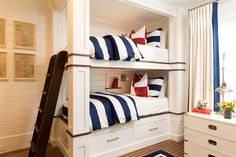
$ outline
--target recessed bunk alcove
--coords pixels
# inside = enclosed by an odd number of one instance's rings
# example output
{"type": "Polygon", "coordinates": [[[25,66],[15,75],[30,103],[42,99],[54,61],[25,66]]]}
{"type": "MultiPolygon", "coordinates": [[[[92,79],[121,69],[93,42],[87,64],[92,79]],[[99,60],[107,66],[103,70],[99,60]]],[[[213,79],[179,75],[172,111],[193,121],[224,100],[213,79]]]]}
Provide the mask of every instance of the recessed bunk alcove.
{"type": "MultiPolygon", "coordinates": [[[[184,19],[178,19],[178,9],[160,2],[160,6],[152,0],[143,2],[130,0],[80,0],[82,1],[68,0],[68,32],[68,49],[69,53],[68,58],[67,73],[64,79],[65,84],[61,86],[65,88],[60,92],[64,97],[62,101],[68,97],[68,124],[64,123],[61,119],[57,119],[54,124],[54,140],[62,149],[64,153],[70,157],[85,156],[118,156],[143,147],[169,139],[179,141],[183,139],[183,114],[185,110],[184,87],[185,89],[185,65],[184,61],[183,48],[178,46],[176,39],[182,38],[177,31],[182,31],[183,27],[178,22],[184,19]],[[166,83],[166,89],[163,95],[164,100],[161,104],[165,101],[165,110],[158,112],[151,112],[141,115],[139,120],[135,120],[122,124],[117,124],[94,131],[91,128],[90,109],[90,94],[97,92],[113,92],[123,94],[130,94],[132,81],[135,73],[141,77],[147,73],[149,77],[163,77],[166,83]],[[129,37],[131,30],[138,31],[145,25],[148,32],[161,28],[165,34],[165,43],[161,47],[149,46],[145,53],[155,55],[132,60],[110,60],[96,59],[91,52],[91,47],[89,37],[93,36],[102,37],[109,35],[129,37]],[[118,77],[120,82],[113,88],[107,85],[110,77],[118,77]],[[68,94],[64,92],[68,88],[68,94]]],[[[136,97],[147,104],[147,100],[141,97],[136,97]]],[[[148,104],[157,104],[157,102],[150,102],[148,104]]],[[[137,43],[138,50],[141,49],[137,43]]],[[[145,44],[142,48],[146,49],[145,44]]]]}

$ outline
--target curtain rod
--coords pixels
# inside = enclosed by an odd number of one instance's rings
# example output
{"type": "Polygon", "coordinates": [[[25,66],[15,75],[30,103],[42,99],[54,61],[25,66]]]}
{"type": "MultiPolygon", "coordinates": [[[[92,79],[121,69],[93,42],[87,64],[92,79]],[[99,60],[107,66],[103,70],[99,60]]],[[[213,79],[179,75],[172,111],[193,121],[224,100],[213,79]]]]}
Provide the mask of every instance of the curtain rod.
{"type": "Polygon", "coordinates": [[[211,1],[206,3],[195,7],[188,10],[188,11],[192,11],[193,10],[207,5],[215,2],[219,2],[219,0],[213,0],[211,1]]]}

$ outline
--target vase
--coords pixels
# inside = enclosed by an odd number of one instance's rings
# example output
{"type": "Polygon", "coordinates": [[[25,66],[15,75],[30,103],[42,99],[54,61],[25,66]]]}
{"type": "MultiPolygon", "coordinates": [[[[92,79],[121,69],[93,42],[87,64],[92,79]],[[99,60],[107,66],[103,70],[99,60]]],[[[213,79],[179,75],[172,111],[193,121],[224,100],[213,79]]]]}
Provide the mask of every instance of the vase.
{"type": "Polygon", "coordinates": [[[227,119],[231,119],[232,117],[231,111],[229,110],[225,110],[224,113],[224,118],[227,119]]]}

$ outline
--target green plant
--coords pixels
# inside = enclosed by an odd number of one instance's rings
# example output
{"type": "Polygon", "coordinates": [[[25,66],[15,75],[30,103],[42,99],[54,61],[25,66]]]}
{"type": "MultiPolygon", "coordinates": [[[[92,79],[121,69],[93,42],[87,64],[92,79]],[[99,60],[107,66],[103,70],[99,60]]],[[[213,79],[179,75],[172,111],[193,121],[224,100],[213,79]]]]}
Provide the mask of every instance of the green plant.
{"type": "Polygon", "coordinates": [[[232,101],[227,102],[225,101],[220,101],[219,105],[222,110],[225,111],[227,110],[230,111],[234,112],[234,110],[236,106],[236,101],[234,100],[232,101]]]}

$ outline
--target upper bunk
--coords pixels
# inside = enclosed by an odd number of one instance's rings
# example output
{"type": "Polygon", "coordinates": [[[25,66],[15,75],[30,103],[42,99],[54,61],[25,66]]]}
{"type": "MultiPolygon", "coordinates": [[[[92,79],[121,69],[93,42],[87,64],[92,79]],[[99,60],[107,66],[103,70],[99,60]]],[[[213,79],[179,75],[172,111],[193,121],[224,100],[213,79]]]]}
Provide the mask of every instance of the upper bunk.
{"type": "MultiPolygon", "coordinates": [[[[178,41],[175,30],[173,31],[174,26],[173,23],[173,18],[175,20],[176,10],[172,8],[173,12],[169,14],[157,7],[150,8],[151,6],[148,2],[144,2],[128,0],[89,0],[88,14],[81,15],[80,20],[82,19],[86,22],[86,17],[89,17],[88,25],[83,24],[83,27],[89,26],[89,28],[83,28],[85,31],[81,36],[81,32],[73,31],[74,35],[78,34],[82,37],[76,38],[82,43],[77,47],[82,47],[75,53],[72,51],[69,56],[73,56],[71,60],[75,65],[88,66],[96,68],[144,69],[171,70],[185,70],[185,60],[183,56],[184,51],[176,46],[178,41]],[[129,52],[124,52],[122,48],[127,45],[119,46],[119,44],[115,37],[122,38],[118,40],[126,40],[130,42],[127,38],[131,38],[142,57],[136,58],[135,50],[132,51],[133,56],[129,57],[129,52]],[[112,58],[106,39],[109,39],[111,43],[110,47],[112,47],[114,53],[118,53],[119,57],[112,58]],[[135,41],[138,37],[138,40],[144,36],[145,38],[145,45],[135,41]],[[96,57],[96,50],[98,46],[102,53],[102,57],[96,57]],[[150,40],[158,38],[159,42],[155,41],[154,44],[148,40],[148,32],[149,34],[150,40]],[[124,53],[129,58],[122,58],[120,53],[124,53]],[[95,37],[96,46],[93,41],[92,43],[91,37],[95,37]],[[132,31],[136,32],[133,39],[132,35],[132,31]],[[176,52],[180,50],[182,54],[180,55],[176,52]],[[142,33],[144,29],[146,33],[142,33]],[[79,39],[87,39],[84,41],[79,39]],[[113,47],[117,48],[115,51],[113,47]],[[155,32],[153,36],[152,32],[155,32]],[[115,47],[113,43],[116,43],[115,47]]],[[[73,27],[71,31],[69,25],[69,33],[75,29],[73,27]]],[[[73,20],[77,20],[73,16],[73,20]]],[[[71,37],[69,35],[69,43],[71,37]]],[[[125,47],[127,51],[129,48],[125,47]]]]}

